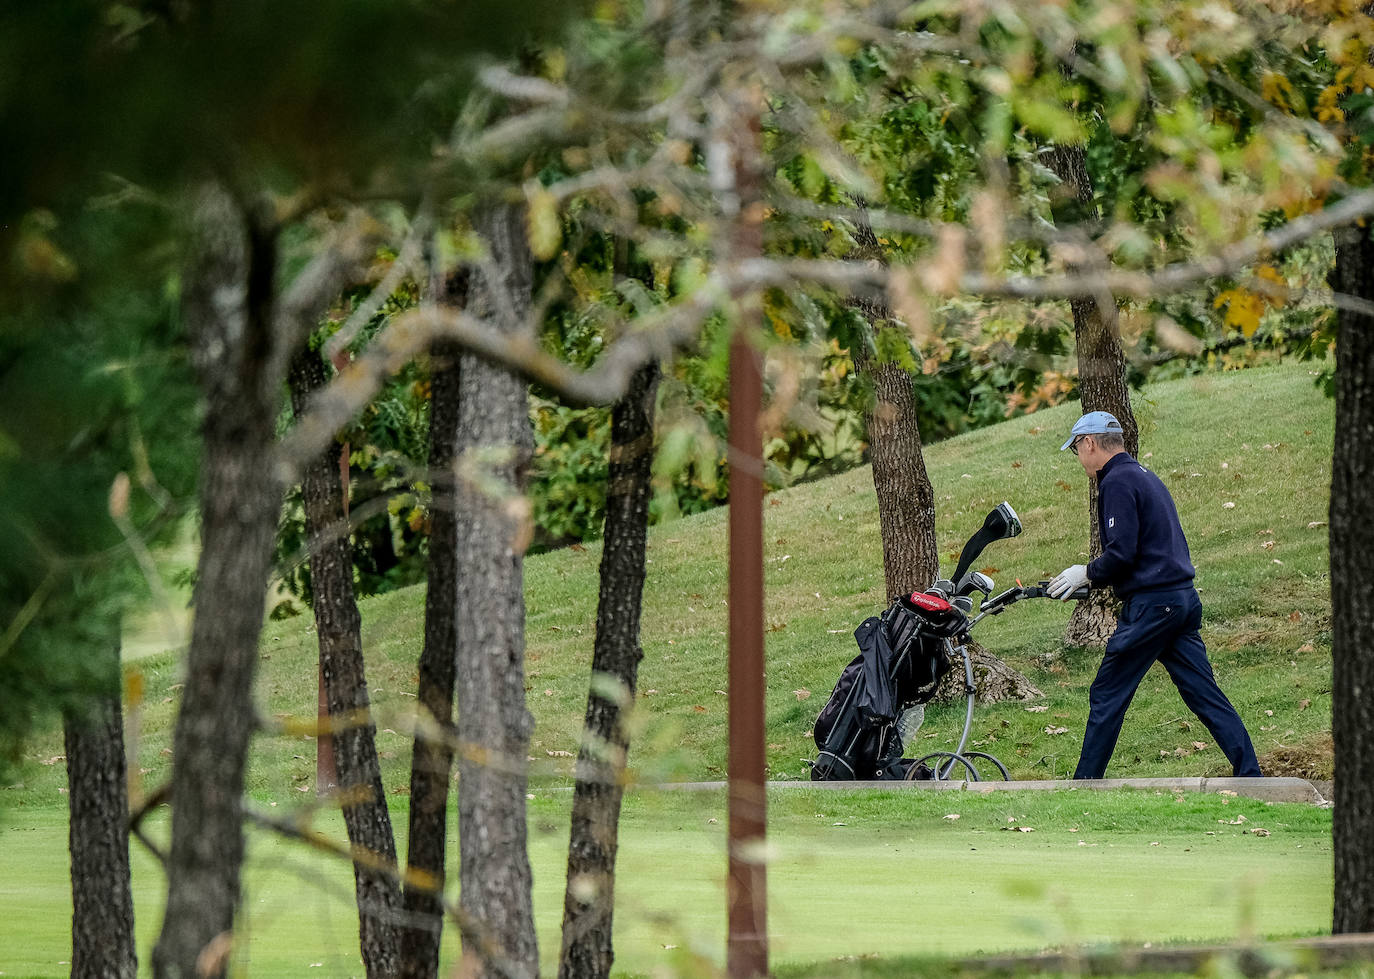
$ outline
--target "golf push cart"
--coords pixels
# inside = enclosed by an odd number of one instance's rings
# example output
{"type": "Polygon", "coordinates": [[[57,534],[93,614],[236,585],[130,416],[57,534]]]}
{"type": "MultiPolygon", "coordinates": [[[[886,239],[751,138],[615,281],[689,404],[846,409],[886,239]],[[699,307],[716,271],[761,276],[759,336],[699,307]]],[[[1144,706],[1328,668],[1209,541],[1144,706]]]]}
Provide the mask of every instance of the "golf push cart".
{"type": "MultiPolygon", "coordinates": [[[[930,589],[899,598],[880,615],[865,620],[853,634],[861,652],[846,666],[813,727],[819,754],[810,764],[813,781],[949,779],[960,765],[960,777],[975,781],[982,779],[973,762],[987,762],[1008,780],[1007,768],[987,752],[965,750],[971,728],[975,698],[973,670],[966,643],[971,629],[986,617],[1000,614],[1018,600],[1046,596],[1047,581],[1031,586],[1018,585],[991,598],[995,585],[990,576],[968,569],[990,542],[1020,535],[1023,526],[1012,507],[1003,501],[987,516],[981,528],[965,544],[952,579],[938,579],[930,589]],[[903,757],[924,717],[924,704],[933,697],[942,677],[961,660],[967,701],[964,728],[955,751],[936,751],[915,759],[903,757]],[[975,595],[981,596],[978,615],[971,617],[975,595]]],[[[1071,599],[1087,598],[1086,585],[1072,593],[1071,599]]]]}

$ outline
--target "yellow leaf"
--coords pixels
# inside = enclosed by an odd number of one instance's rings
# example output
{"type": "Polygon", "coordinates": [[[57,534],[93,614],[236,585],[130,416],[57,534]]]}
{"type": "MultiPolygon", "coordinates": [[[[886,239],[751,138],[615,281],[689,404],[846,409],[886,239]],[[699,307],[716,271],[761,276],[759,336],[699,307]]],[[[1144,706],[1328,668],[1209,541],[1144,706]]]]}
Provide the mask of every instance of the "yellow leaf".
{"type": "MultiPolygon", "coordinates": [[[[1256,277],[1272,283],[1283,289],[1287,289],[1287,281],[1279,271],[1271,265],[1265,264],[1256,269],[1256,277]]],[[[1270,306],[1281,307],[1285,305],[1286,299],[1282,294],[1265,294],[1263,298],[1270,306]]]]}
{"type": "Polygon", "coordinates": [[[540,186],[527,191],[529,207],[528,214],[528,234],[532,253],[538,260],[546,260],[553,257],[557,252],[561,243],[561,225],[557,210],[557,200],[552,194],[540,186]]]}
{"type": "Polygon", "coordinates": [[[1264,302],[1259,296],[1244,289],[1235,288],[1226,290],[1219,294],[1214,302],[1216,309],[1224,305],[1227,307],[1225,318],[1226,325],[1239,328],[1246,338],[1252,337],[1258,328],[1264,309],[1264,302]]]}

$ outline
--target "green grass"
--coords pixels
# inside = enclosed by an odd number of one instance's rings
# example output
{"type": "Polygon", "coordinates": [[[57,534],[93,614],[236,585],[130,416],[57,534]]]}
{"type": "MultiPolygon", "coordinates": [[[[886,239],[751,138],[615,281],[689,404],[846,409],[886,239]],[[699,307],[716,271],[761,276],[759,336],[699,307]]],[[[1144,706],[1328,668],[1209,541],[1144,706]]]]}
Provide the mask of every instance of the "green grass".
{"type": "MultiPolygon", "coordinates": [[[[1333,406],[1314,388],[1306,364],[1202,376],[1151,386],[1137,397],[1144,459],[1171,486],[1188,534],[1205,608],[1204,633],[1220,683],[1241,712],[1267,771],[1330,778],[1330,621],[1326,521],[1333,406]]],[[[804,778],[803,759],[814,755],[810,726],[844,663],[854,654],[853,628],[883,605],[883,574],[874,489],[868,467],[770,495],[766,504],[767,735],[770,776],[804,778]]],[[[630,760],[643,780],[721,778],[726,759],[726,511],[721,509],[653,528],[650,535],[636,737],[630,760]]],[[[931,446],[926,455],[939,506],[938,537],[946,561],[1000,499],[1011,500],[1026,525],[1022,536],[990,546],[979,563],[1003,585],[1045,577],[1082,558],[1087,544],[1086,479],[1074,458],[1057,450],[1078,408],[1066,405],[931,446]]],[[[1035,600],[979,625],[977,639],[1025,673],[1044,691],[1042,714],[1017,703],[978,708],[973,737],[1023,778],[1065,777],[1076,762],[1097,655],[1060,645],[1068,606],[1035,600]]],[[[567,781],[579,738],[588,682],[600,549],[594,545],[532,557],[527,563],[528,689],[536,724],[531,752],[535,777],[567,781]]],[[[421,646],[424,588],[413,588],[363,601],[364,637],[388,791],[407,791],[409,750],[405,721],[414,707],[415,665],[421,646]]],[[[1158,666],[1141,686],[1108,773],[1114,776],[1224,775],[1230,770],[1206,731],[1190,715],[1158,666]]],[[[314,713],[317,651],[310,620],[304,617],[267,624],[258,694],[268,716],[314,713]]],[[[149,784],[165,779],[180,663],[165,654],[139,660],[148,692],[140,717],[142,766],[149,784]]],[[[249,789],[260,801],[284,801],[313,784],[314,744],[308,738],[262,737],[255,743],[249,789]]],[[[41,765],[62,751],[57,735],[35,744],[21,788],[0,792],[0,805],[57,803],[62,767],[41,765]]],[[[952,745],[962,726],[962,706],[929,710],[921,744],[932,749],[952,745]]]]}
{"type": "MultiPolygon", "coordinates": [[[[983,796],[966,793],[838,792],[803,790],[771,793],[769,895],[772,961],[779,965],[812,963],[842,956],[960,956],[992,951],[1033,950],[1069,942],[1222,941],[1245,935],[1295,936],[1329,929],[1331,901],[1330,811],[1216,796],[1064,791],[983,796]]],[[[726,813],[723,794],[640,792],[626,800],[617,884],[617,970],[641,975],[667,964],[689,970],[695,960],[718,964],[723,952],[726,813]]],[[[357,973],[356,929],[348,868],[306,853],[298,845],[254,832],[250,838],[244,901],[247,975],[289,975],[357,973]]],[[[61,809],[48,807],[12,812],[0,827],[0,969],[6,975],[61,975],[69,946],[65,823],[61,809]]],[[[545,971],[556,968],[570,794],[543,790],[530,805],[537,924],[545,971]]],[[[146,962],[160,921],[161,877],[156,865],[135,847],[135,884],[141,961],[146,962]]],[[[321,826],[341,838],[339,820],[329,817],[321,826]]],[[[165,837],[165,817],[150,828],[165,837]]]]}
{"type": "MultiPolygon", "coordinates": [[[[770,879],[776,961],[801,963],[870,952],[891,956],[1035,947],[1075,939],[1218,939],[1252,928],[1263,935],[1312,934],[1330,927],[1329,813],[1233,800],[1221,814],[1218,801],[1070,793],[1023,798],[775,793],[771,836],[780,854],[770,879]],[[1233,811],[1268,829],[1279,812],[1287,825],[1260,839],[1215,820],[1233,811]],[[1002,832],[1009,815],[1036,833],[1002,832]]],[[[1205,605],[1204,630],[1219,680],[1242,714],[1267,770],[1330,778],[1330,620],[1326,527],[1333,411],[1302,364],[1185,379],[1149,387],[1137,398],[1144,457],[1176,494],[1205,605]]],[[[812,721],[854,647],[851,631],[884,604],[881,552],[871,473],[864,469],[773,494],[766,501],[768,761],[772,778],[803,778],[812,721]]],[[[642,637],[645,652],[631,761],[639,781],[720,778],[726,763],[726,510],[717,510],[652,529],[642,637]]],[[[990,546],[980,563],[1004,586],[1052,575],[1086,551],[1086,480],[1074,459],[1057,450],[1078,409],[1069,404],[932,446],[926,456],[939,503],[938,538],[947,562],[997,501],[1010,499],[1026,525],[1022,537],[990,546]]],[[[586,700],[600,549],[596,545],[534,557],[527,562],[528,695],[537,724],[531,749],[536,896],[545,961],[555,948],[566,847],[566,797],[550,793],[569,782],[586,700]]],[[[619,881],[619,963],[636,972],[721,946],[724,817],[717,796],[660,796],[640,791],[628,799],[619,881]]],[[[0,971],[55,975],[67,941],[64,788],[59,731],[33,743],[20,783],[0,788],[0,971]]],[[[1060,646],[1068,607],[1045,601],[1023,603],[978,629],[979,641],[1029,675],[1045,694],[1038,714],[1017,703],[978,708],[972,737],[1023,778],[1063,777],[1076,762],[1096,656],[1060,646]]],[[[296,974],[316,960],[330,976],[355,968],[349,876],[274,840],[257,840],[250,856],[248,897],[254,974],[296,974]]],[[[364,638],[387,789],[402,827],[424,589],[414,588],[363,602],[364,638]]],[[[1229,768],[1209,739],[1157,667],[1140,688],[1109,776],[1223,775],[1229,768]]],[[[312,716],[316,697],[316,639],[305,617],[266,627],[258,692],[266,716],[312,716]]],[[[147,695],[131,716],[145,789],[166,779],[181,663],[166,652],[137,659],[147,695]]],[[[307,737],[263,734],[254,743],[248,779],[251,799],[286,812],[313,798],[314,742],[307,737]]],[[[144,948],[158,924],[162,885],[155,869],[141,861],[136,877],[144,948]]],[[[962,725],[962,707],[930,709],[921,741],[933,750],[953,743],[962,725]]]]}

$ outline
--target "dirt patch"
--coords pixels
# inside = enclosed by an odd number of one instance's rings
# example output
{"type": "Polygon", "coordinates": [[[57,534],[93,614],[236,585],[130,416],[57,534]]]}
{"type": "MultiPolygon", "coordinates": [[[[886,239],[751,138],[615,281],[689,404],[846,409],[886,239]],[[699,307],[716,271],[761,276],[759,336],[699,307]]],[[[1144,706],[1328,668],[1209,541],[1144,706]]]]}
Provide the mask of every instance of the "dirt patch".
{"type": "Polygon", "coordinates": [[[1296,744],[1279,748],[1259,757],[1260,768],[1266,776],[1288,776],[1304,778],[1310,780],[1329,780],[1333,778],[1334,762],[1334,746],[1331,732],[1322,732],[1296,744]]]}

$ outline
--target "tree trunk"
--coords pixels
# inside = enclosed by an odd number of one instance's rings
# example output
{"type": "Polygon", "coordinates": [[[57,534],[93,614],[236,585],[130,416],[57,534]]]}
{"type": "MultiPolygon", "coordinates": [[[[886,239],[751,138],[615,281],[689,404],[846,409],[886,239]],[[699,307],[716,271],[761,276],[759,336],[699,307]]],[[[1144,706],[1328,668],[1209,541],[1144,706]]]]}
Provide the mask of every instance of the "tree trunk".
{"type": "MultiPolygon", "coordinates": [[[[444,344],[431,352],[430,444],[428,461],[432,490],[430,522],[424,646],[418,664],[417,702],[426,721],[432,721],[441,737],[426,736],[423,729],[416,735],[412,756],[407,874],[403,899],[407,925],[402,934],[401,976],[405,979],[429,979],[437,974],[444,916],[439,898],[446,876],[447,804],[452,761],[453,707],[457,645],[458,568],[454,466],[458,441],[460,376],[458,348],[444,344]]],[[[449,283],[440,301],[460,305],[465,301],[466,287],[449,283]]]]}
{"type": "MultiPolygon", "coordinates": [[[[854,356],[857,371],[869,378],[874,388],[874,407],[865,415],[873,480],[878,501],[887,601],[929,587],[938,576],[938,553],[935,529],[934,493],[923,459],[912,375],[898,363],[877,363],[861,351],[854,356]]],[[[897,327],[876,325],[875,329],[892,329],[897,327]]]]}
{"type": "MultiPolygon", "coordinates": [[[[861,348],[851,351],[856,370],[869,379],[874,389],[874,405],[865,415],[875,490],[878,504],[883,551],[887,602],[930,586],[940,576],[933,489],[924,462],[914,386],[917,380],[901,364],[878,361],[861,348]]],[[[1040,695],[1029,679],[974,642],[969,647],[979,699],[986,703],[1040,695]]],[[[901,328],[891,322],[891,311],[885,303],[870,297],[853,300],[875,331],[901,328]]],[[[886,263],[881,245],[870,226],[863,224],[856,232],[856,255],[886,263]]],[[[935,695],[939,701],[963,699],[964,678],[961,663],[943,680],[935,695]]]]}
{"type": "MultiPolygon", "coordinates": [[[[466,585],[459,596],[457,682],[459,753],[459,817],[461,906],[475,926],[464,933],[464,975],[492,975],[492,959],[498,957],[512,970],[532,976],[538,973],[538,956],[532,909],[526,818],[527,752],[533,720],[525,704],[523,554],[531,532],[528,502],[523,495],[533,443],[526,386],[515,374],[470,355],[461,357],[459,493],[466,504],[457,515],[456,537],[466,585]]],[[[480,313],[514,332],[530,308],[532,267],[522,207],[492,204],[478,213],[475,223],[491,254],[476,291],[480,313]]]]}
{"type": "Polygon", "coordinates": [[[629,738],[621,716],[634,704],[639,664],[643,655],[639,639],[653,451],[655,399],[660,373],[656,362],[637,370],[626,394],[613,408],[608,491],[592,674],[574,791],[559,979],[591,979],[609,976],[614,959],[612,936],[615,862],[618,846],[618,827],[629,738]]]}
{"type": "Polygon", "coordinates": [[[171,798],[173,810],[165,917],[153,957],[154,975],[174,979],[223,975],[229,963],[234,919],[239,899],[243,844],[241,804],[247,750],[254,723],[251,698],[271,553],[282,494],[272,453],[279,378],[270,378],[275,243],[268,237],[248,234],[234,202],[219,187],[205,190],[197,201],[195,234],[183,283],[183,306],[205,402],[200,494],[202,548],[194,596],[195,611],[182,702],[175,727],[171,798]]]}
{"type": "MultiPolygon", "coordinates": [[[[367,686],[361,636],[361,621],[354,590],[353,561],[343,497],[337,444],[330,444],[304,470],[302,486],[306,531],[310,544],[311,595],[319,647],[320,668],[331,723],[336,784],[351,848],[394,868],[396,849],[381,776],[367,686]]],[[[355,861],[354,870],[361,956],[369,979],[396,976],[399,962],[397,922],[402,895],[393,875],[355,861]]],[[[293,411],[301,418],[312,395],[327,384],[325,365],[319,352],[306,347],[292,359],[289,379],[293,411]]]]}
{"type": "MultiPolygon", "coordinates": [[[[850,351],[857,371],[872,383],[875,402],[865,415],[873,477],[880,518],[880,534],[883,550],[887,602],[930,586],[938,577],[939,566],[933,489],[924,462],[912,373],[897,363],[879,362],[862,347],[850,351]]],[[[851,300],[875,331],[901,328],[892,322],[892,313],[886,302],[870,297],[851,300]]],[[[887,264],[886,254],[871,227],[865,222],[855,231],[855,256],[887,264]]],[[[863,209],[864,201],[855,202],[863,209]]]]}
{"type": "MultiPolygon", "coordinates": [[[[1110,296],[1096,297],[1077,296],[1070,300],[1075,332],[1082,411],[1110,411],[1122,424],[1126,450],[1133,455],[1138,455],[1138,427],[1131,407],[1116,306],[1110,296]]],[[[1090,174],[1087,169],[1085,152],[1082,146],[1054,147],[1046,153],[1046,162],[1062,183],[1050,200],[1056,224],[1067,226],[1098,216],[1090,174]]],[[[1116,624],[1115,603],[1108,588],[1095,589],[1089,599],[1077,603],[1065,631],[1065,644],[1103,649],[1116,624]]],[[[1090,530],[1089,560],[1099,557],[1102,549],[1098,521],[1098,497],[1095,479],[1088,479],[1088,510],[1090,530]]]]}
{"type": "MultiPolygon", "coordinates": [[[[1043,693],[1026,677],[976,643],[970,642],[969,651],[976,691],[975,702],[981,704],[989,704],[1012,700],[1026,700],[1042,697],[1043,693]]],[[[961,702],[966,698],[965,674],[961,658],[951,662],[951,669],[940,681],[933,699],[942,703],[961,702]]]]}
{"type": "MultiPolygon", "coordinates": [[[[1333,646],[1332,711],[1336,804],[1333,815],[1334,887],[1333,933],[1374,932],[1374,850],[1369,843],[1374,831],[1374,653],[1374,598],[1369,587],[1374,578],[1374,530],[1367,514],[1374,503],[1374,317],[1343,309],[1338,312],[1335,437],[1329,527],[1333,646]]],[[[1336,263],[1330,278],[1333,290],[1374,301],[1374,242],[1367,227],[1347,229],[1337,234],[1336,263]]]]}
{"type": "Polygon", "coordinates": [[[119,643],[111,641],[110,681],[114,692],[107,696],[93,698],[87,709],[71,708],[64,714],[65,751],[68,778],[69,838],[73,905],[71,975],[74,979],[134,979],[137,973],[133,904],[130,877],[128,792],[119,690],[119,643]]]}

